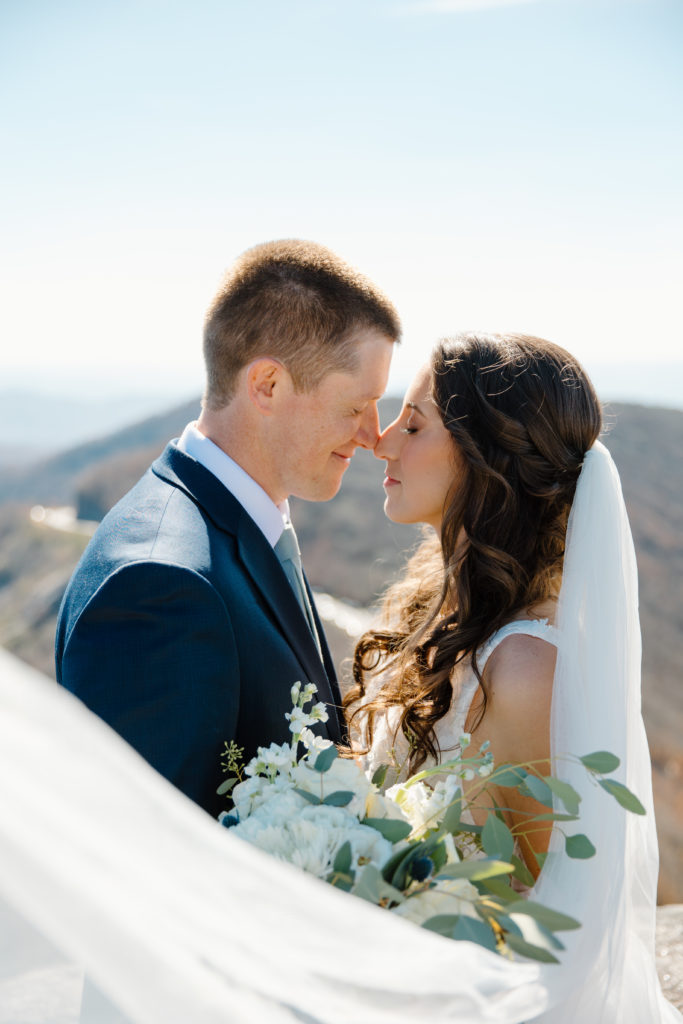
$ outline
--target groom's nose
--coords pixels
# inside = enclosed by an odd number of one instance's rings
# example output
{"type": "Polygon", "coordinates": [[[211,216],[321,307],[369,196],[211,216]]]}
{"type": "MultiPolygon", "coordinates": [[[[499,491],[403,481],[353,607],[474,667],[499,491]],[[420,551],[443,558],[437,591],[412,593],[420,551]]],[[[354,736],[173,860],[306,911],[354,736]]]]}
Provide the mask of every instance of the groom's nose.
{"type": "Polygon", "coordinates": [[[380,430],[377,404],[374,402],[369,404],[363,412],[360,424],[354,440],[358,445],[367,449],[374,449],[380,435],[380,430]]]}

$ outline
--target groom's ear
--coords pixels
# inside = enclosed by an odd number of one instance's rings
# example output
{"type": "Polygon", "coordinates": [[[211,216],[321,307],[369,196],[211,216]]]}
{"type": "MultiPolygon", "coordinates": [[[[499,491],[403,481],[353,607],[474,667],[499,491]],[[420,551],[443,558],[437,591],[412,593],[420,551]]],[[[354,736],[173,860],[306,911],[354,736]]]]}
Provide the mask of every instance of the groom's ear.
{"type": "Polygon", "coordinates": [[[291,378],[283,363],[271,357],[262,357],[248,365],[246,375],[246,386],[249,399],[262,415],[268,416],[272,415],[285,390],[291,387],[291,378]]]}

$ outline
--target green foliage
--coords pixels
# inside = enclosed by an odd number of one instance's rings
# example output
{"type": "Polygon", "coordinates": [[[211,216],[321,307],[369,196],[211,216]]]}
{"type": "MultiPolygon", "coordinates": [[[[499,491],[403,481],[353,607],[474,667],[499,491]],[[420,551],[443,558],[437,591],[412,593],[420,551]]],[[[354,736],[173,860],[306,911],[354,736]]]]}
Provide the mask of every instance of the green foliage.
{"type": "Polygon", "coordinates": [[[336,791],[324,797],[324,798],[321,802],[325,805],[339,807],[347,806],[355,796],[354,791],[336,791]]]}
{"type": "Polygon", "coordinates": [[[481,881],[498,876],[511,874],[513,867],[512,863],[494,859],[481,859],[477,858],[444,865],[439,872],[437,878],[468,879],[474,882],[481,881]]]}
{"type": "Polygon", "coordinates": [[[388,818],[364,818],[361,823],[374,828],[382,834],[384,838],[393,843],[398,842],[408,836],[412,830],[410,825],[406,822],[398,819],[388,818]]]}
{"type": "Polygon", "coordinates": [[[641,815],[646,815],[646,810],[636,796],[624,785],[615,780],[601,779],[598,783],[604,790],[612,795],[622,807],[631,812],[641,815]]]}
{"type": "Polygon", "coordinates": [[[314,770],[320,773],[325,773],[330,769],[334,761],[338,756],[338,749],[333,745],[326,748],[319,753],[313,765],[314,770]]]}
{"type": "Polygon", "coordinates": [[[374,904],[386,901],[394,905],[404,902],[405,898],[402,892],[386,882],[380,870],[370,863],[364,867],[357,880],[352,890],[354,894],[374,904]]]}
{"type": "Polygon", "coordinates": [[[483,848],[488,856],[508,863],[514,848],[514,838],[506,824],[494,814],[489,814],[481,835],[483,848]]]}
{"type": "Polygon", "coordinates": [[[571,836],[565,836],[565,850],[568,856],[574,859],[588,859],[594,856],[596,852],[595,848],[588,838],[583,833],[571,836]]]}
{"type": "Polygon", "coordinates": [[[561,800],[570,816],[578,816],[581,797],[571,785],[561,780],[551,776],[544,776],[544,781],[547,786],[552,792],[556,796],[561,800]]]}
{"type": "Polygon", "coordinates": [[[525,915],[531,917],[546,928],[555,931],[573,930],[580,927],[580,922],[569,916],[549,908],[535,901],[517,898],[517,901],[507,906],[507,912],[511,915],[525,915]]]}
{"type": "Polygon", "coordinates": [[[604,751],[600,751],[580,757],[580,761],[589,771],[600,774],[607,774],[612,772],[618,768],[620,764],[620,759],[610,752],[604,751]]]}
{"type": "Polygon", "coordinates": [[[333,865],[334,872],[346,874],[350,871],[352,860],[352,850],[350,842],[346,841],[340,848],[337,853],[333,865]]]}

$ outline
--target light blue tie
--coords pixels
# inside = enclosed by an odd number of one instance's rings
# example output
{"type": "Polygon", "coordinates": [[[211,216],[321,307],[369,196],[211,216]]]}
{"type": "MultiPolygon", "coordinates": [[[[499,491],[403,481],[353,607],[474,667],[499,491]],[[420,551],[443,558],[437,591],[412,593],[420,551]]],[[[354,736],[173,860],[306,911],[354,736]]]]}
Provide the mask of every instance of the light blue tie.
{"type": "Polygon", "coordinates": [[[319,653],[322,658],[322,652],[311,605],[307,592],[303,576],[301,557],[297,538],[293,526],[288,522],[274,548],[275,553],[280,562],[309,625],[319,653]]]}

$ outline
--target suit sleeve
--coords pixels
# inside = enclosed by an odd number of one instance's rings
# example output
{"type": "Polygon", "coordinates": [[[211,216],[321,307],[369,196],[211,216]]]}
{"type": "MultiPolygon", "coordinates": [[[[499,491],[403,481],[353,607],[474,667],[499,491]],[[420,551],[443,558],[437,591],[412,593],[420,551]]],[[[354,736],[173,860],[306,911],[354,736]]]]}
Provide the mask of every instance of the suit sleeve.
{"type": "Polygon", "coordinates": [[[82,610],[66,641],[62,666],[62,682],[144,756],[163,775],[213,815],[222,804],[214,793],[222,778],[220,759],[224,741],[234,738],[239,708],[240,672],[236,645],[230,619],[222,598],[205,578],[191,570],[169,564],[141,562],[127,565],[108,578],[82,610]]]}

